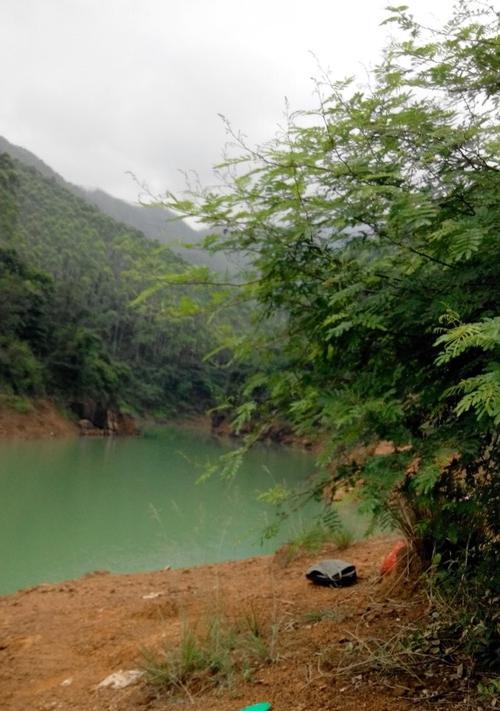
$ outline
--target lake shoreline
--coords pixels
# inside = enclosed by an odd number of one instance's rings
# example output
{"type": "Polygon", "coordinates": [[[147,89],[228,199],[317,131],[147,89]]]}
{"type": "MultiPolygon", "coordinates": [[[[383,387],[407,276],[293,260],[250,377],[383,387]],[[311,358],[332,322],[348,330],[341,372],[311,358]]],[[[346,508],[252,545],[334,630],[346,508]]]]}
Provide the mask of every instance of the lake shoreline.
{"type": "MultiPolygon", "coordinates": [[[[338,590],[313,586],[305,580],[304,571],[317,557],[338,557],[339,553],[331,544],[317,554],[302,553],[285,568],[279,554],[253,557],[242,560],[180,569],[166,569],[147,573],[119,574],[97,571],[66,582],[39,585],[0,598],[0,630],[3,665],[0,671],[0,697],[11,711],[70,707],[74,711],[104,711],[112,707],[125,711],[170,709],[169,700],[147,685],[144,680],[123,689],[99,688],[99,684],[112,672],[141,668],[144,649],[158,650],[177,644],[184,624],[201,627],[217,612],[237,621],[250,611],[264,628],[276,626],[277,662],[261,664],[251,678],[235,680],[229,687],[218,691],[204,691],[190,699],[189,708],[195,711],[232,711],[260,700],[272,701],[274,710],[330,708],[331,694],[337,695],[342,687],[342,708],[399,711],[412,708],[396,678],[392,688],[375,687],[367,680],[353,682],[318,669],[319,655],[331,644],[333,662],[340,662],[346,646],[342,642],[352,637],[390,636],[395,618],[415,620],[423,612],[420,605],[394,602],[394,591],[378,580],[378,568],[382,558],[393,544],[393,538],[381,537],[355,543],[339,555],[357,566],[360,580],[354,587],[338,590]]],[[[181,691],[181,701],[189,701],[181,691]]]]}
{"type": "MultiPolygon", "coordinates": [[[[111,436],[128,437],[141,436],[144,430],[150,427],[174,426],[204,434],[210,434],[219,438],[236,441],[241,440],[245,433],[238,434],[232,429],[228,420],[217,422],[209,414],[181,415],[176,418],[168,418],[164,420],[158,420],[148,416],[134,418],[127,416],[125,426],[112,433],[92,426],[83,427],[66,411],[57,403],[50,399],[29,399],[21,398],[21,405],[15,406],[0,402],[0,441],[18,440],[23,441],[50,439],[64,439],[82,437],[106,437],[111,436]]],[[[270,424],[259,441],[265,444],[274,444],[295,448],[317,454],[324,443],[321,437],[314,441],[307,437],[295,435],[287,423],[276,422],[270,424]]]]}
{"type": "Polygon", "coordinates": [[[64,439],[78,437],[79,433],[78,425],[52,400],[44,399],[30,400],[20,399],[19,404],[13,405],[2,403],[0,407],[0,440],[64,439]]]}
{"type": "Polygon", "coordinates": [[[213,432],[211,420],[208,415],[181,416],[175,419],[157,420],[147,415],[143,417],[127,417],[132,424],[113,433],[94,427],[83,428],[74,417],[53,399],[24,398],[9,397],[0,402],[0,441],[23,440],[64,439],[78,437],[104,437],[116,435],[121,437],[140,436],[147,427],[177,426],[205,433],[213,432]]]}

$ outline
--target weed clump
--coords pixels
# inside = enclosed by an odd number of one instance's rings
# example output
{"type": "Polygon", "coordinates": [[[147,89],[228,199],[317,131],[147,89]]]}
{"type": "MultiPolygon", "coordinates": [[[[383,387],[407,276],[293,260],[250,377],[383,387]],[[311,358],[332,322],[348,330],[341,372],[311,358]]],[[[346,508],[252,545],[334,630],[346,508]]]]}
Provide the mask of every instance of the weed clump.
{"type": "Polygon", "coordinates": [[[354,532],[342,525],[340,525],[333,530],[325,525],[318,524],[301,531],[280,550],[279,558],[284,568],[295,560],[298,556],[305,552],[315,554],[319,552],[324,545],[329,543],[334,544],[339,551],[345,550],[353,544],[355,540],[354,532]]]}
{"type": "Polygon", "coordinates": [[[340,610],[331,608],[322,608],[320,609],[313,609],[305,613],[303,617],[304,621],[313,624],[327,620],[339,623],[343,622],[346,618],[346,613],[340,610]]]}
{"type": "Polygon", "coordinates": [[[150,650],[143,651],[146,678],[151,684],[170,694],[184,692],[189,696],[206,691],[211,688],[231,685],[238,677],[250,681],[255,670],[262,666],[276,661],[276,650],[277,628],[273,624],[268,631],[261,623],[252,609],[238,621],[232,623],[225,615],[215,615],[202,630],[188,622],[183,625],[179,643],[171,647],[167,647],[158,653],[150,650]]]}

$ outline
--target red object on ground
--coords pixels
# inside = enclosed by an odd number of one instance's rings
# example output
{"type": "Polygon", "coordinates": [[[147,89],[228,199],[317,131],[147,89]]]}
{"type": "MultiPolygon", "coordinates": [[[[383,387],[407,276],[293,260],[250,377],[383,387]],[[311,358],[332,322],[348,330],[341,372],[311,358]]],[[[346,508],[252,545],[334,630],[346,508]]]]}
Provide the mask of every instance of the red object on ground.
{"type": "Polygon", "coordinates": [[[400,540],[395,544],[391,550],[385,557],[380,567],[379,571],[381,576],[385,575],[393,570],[396,564],[398,555],[400,551],[407,547],[406,541],[400,540]]]}

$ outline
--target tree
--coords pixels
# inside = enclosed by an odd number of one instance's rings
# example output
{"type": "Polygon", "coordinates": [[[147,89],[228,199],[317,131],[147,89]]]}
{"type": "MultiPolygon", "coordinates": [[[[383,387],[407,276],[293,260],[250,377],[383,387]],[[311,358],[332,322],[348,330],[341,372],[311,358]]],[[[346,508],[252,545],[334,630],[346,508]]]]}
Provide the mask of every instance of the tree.
{"type": "Polygon", "coordinates": [[[212,226],[206,247],[246,253],[255,271],[243,289],[258,306],[259,346],[268,358],[244,389],[236,422],[285,414],[299,432],[328,431],[329,440],[323,460],[334,482],[363,480],[366,502],[378,516],[397,518],[426,566],[432,563],[455,587],[458,579],[494,590],[495,558],[498,548],[500,379],[499,352],[500,217],[498,107],[500,58],[497,18],[484,5],[461,3],[451,20],[438,31],[420,26],[404,6],[393,8],[387,22],[395,23],[403,35],[387,48],[367,87],[358,87],[352,79],[336,82],[324,75],[316,83],[318,107],[313,111],[291,113],[280,136],[254,149],[227,124],[234,150],[220,167],[221,187],[179,199],[167,193],[167,206],[212,226]],[[379,439],[392,441],[393,451],[383,457],[369,454],[379,439]],[[354,458],[351,452],[363,445],[366,456],[354,458]]]}

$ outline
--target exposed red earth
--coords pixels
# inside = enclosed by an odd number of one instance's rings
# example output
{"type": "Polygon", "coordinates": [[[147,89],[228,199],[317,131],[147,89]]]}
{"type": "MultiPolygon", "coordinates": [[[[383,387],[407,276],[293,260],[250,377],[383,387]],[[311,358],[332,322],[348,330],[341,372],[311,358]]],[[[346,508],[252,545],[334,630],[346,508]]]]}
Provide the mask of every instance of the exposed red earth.
{"type": "MultiPolygon", "coordinates": [[[[306,711],[324,709],[386,711],[427,708],[420,703],[415,706],[416,684],[396,675],[387,681],[360,672],[355,668],[339,676],[336,670],[349,664],[344,652],[351,640],[391,635],[405,621],[418,619],[423,612],[422,601],[398,598],[378,576],[379,563],[394,544],[394,539],[378,538],[354,544],[340,556],[356,564],[360,578],[358,585],[343,589],[321,588],[307,582],[303,572],[315,557],[305,553],[283,568],[281,554],[188,569],[121,575],[99,571],[75,580],[41,585],[0,598],[0,706],[3,711],[52,710],[71,711],[135,711],[188,708],[197,711],[234,711],[258,701],[272,701],[274,711],[306,711]],[[195,695],[181,694],[174,698],[159,694],[142,679],[123,689],[99,688],[99,684],[111,673],[141,668],[144,650],[176,645],[186,620],[203,625],[216,610],[234,620],[251,611],[262,625],[275,628],[277,662],[258,666],[251,681],[237,680],[228,687],[195,695]]],[[[332,546],[321,551],[321,557],[339,555],[332,546]]],[[[431,708],[460,708],[455,705],[436,705],[431,708]]]]}

